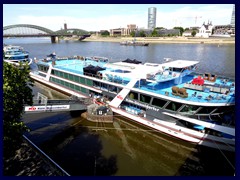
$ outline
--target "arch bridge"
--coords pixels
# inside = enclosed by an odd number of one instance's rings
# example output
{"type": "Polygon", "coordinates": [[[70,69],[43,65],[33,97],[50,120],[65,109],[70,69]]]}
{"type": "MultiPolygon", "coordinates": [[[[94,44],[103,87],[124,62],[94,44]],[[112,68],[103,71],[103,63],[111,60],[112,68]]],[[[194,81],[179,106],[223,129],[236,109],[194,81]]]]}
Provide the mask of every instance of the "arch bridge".
{"type": "Polygon", "coordinates": [[[70,37],[75,36],[79,37],[79,41],[91,36],[90,35],[89,32],[86,31],[81,29],[64,29],[56,31],[53,31],[47,28],[35,25],[25,24],[17,24],[15,25],[11,25],[3,27],[3,37],[51,37],[51,39],[52,43],[56,43],[58,41],[59,37],[70,37]]]}

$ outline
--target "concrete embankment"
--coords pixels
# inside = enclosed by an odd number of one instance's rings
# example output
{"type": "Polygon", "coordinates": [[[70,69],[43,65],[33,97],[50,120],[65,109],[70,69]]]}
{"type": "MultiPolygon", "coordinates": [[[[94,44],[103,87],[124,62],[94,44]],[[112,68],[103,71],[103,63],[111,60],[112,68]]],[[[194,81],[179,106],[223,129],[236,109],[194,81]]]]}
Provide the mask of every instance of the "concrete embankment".
{"type": "Polygon", "coordinates": [[[182,37],[139,37],[135,38],[129,37],[102,37],[92,36],[90,37],[83,40],[84,41],[106,42],[115,42],[130,41],[134,39],[137,41],[149,43],[160,43],[158,44],[165,43],[192,43],[211,44],[235,44],[235,39],[234,37],[228,38],[222,38],[214,37],[208,38],[182,37]]]}

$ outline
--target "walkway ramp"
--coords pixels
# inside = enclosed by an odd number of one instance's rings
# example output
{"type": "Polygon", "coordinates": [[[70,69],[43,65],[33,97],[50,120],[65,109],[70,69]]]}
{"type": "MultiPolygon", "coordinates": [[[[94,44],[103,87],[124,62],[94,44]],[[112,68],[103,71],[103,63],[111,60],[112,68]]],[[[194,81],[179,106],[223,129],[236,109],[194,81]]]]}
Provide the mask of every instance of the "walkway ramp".
{"type": "Polygon", "coordinates": [[[133,88],[136,83],[139,79],[135,79],[135,78],[133,79],[120,91],[114,99],[110,102],[110,106],[112,106],[116,108],[118,108],[118,107],[122,102],[128,94],[130,92],[131,88],[133,88]]]}

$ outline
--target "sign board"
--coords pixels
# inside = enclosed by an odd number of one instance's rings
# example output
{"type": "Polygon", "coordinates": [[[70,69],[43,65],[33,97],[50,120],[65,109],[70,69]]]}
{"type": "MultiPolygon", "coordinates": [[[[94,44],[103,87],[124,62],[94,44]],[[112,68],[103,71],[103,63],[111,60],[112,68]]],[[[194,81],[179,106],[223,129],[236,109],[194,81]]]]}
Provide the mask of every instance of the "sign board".
{"type": "Polygon", "coordinates": [[[47,106],[25,106],[25,112],[29,112],[44,111],[52,111],[63,110],[70,109],[70,105],[49,105],[47,106]]]}

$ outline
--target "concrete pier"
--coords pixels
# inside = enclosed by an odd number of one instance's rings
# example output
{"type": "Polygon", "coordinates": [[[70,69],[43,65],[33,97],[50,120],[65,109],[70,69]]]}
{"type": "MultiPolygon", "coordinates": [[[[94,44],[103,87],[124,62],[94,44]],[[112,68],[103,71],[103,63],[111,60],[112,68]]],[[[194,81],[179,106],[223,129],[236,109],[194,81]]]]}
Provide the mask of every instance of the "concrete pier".
{"type": "Polygon", "coordinates": [[[52,43],[56,43],[59,42],[59,38],[56,36],[51,36],[51,41],[52,43]]]}

